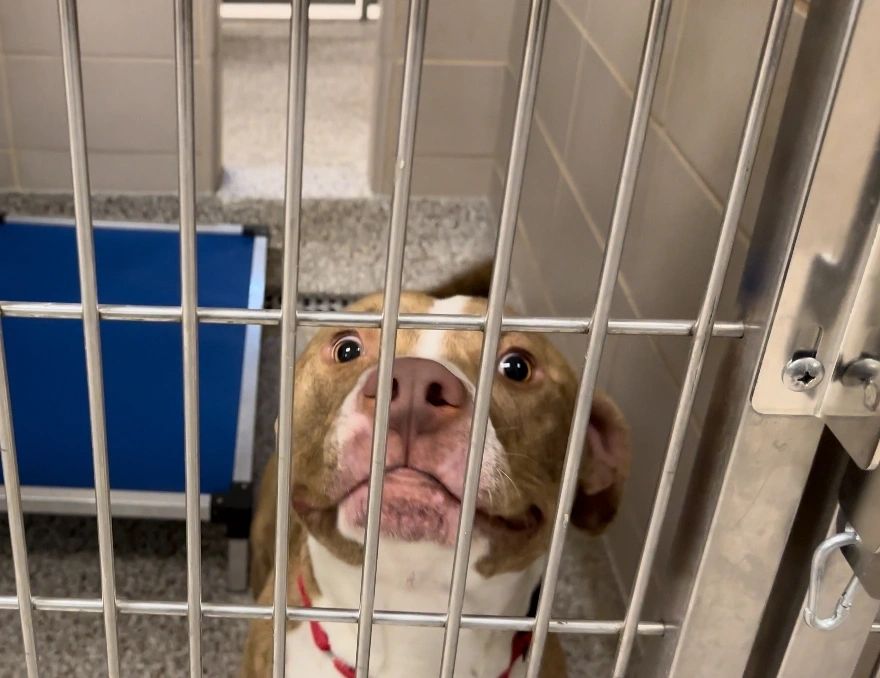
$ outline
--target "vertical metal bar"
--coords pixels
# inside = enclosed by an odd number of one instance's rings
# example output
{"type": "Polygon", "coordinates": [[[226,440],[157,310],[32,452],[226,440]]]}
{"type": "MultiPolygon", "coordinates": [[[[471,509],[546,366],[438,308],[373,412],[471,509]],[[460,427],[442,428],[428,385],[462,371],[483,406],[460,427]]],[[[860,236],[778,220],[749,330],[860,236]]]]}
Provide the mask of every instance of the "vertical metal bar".
{"type": "Polygon", "coordinates": [[[183,368],[186,517],[187,571],[187,611],[191,677],[201,676],[201,601],[200,470],[199,382],[196,220],[195,213],[195,151],[193,23],[192,0],[175,0],[174,10],[177,107],[181,301],[183,368]]]}
{"type": "Polygon", "coordinates": [[[285,651],[287,606],[291,468],[293,436],[293,403],[295,378],[296,314],[300,243],[305,107],[309,21],[308,16],[309,0],[291,0],[290,43],[288,78],[287,125],[285,167],[283,284],[281,306],[281,339],[279,412],[278,417],[278,476],[276,514],[275,552],[274,556],[275,574],[273,597],[273,677],[280,678],[285,675],[285,651]]]}
{"type": "Polygon", "coordinates": [[[508,168],[496,247],[474,404],[460,519],[458,527],[440,675],[446,678],[453,677],[462,615],[479,481],[491,404],[492,388],[508,282],[529,137],[534,108],[550,0],[532,0],[530,10],[508,168]]]}
{"type": "Polygon", "coordinates": [[[421,79],[428,6],[428,0],[410,0],[404,65],[400,123],[387,250],[378,371],[377,397],[372,444],[367,519],[360,597],[357,644],[356,673],[359,678],[365,678],[368,674],[374,606],[379,539],[380,513],[384,476],[388,423],[399,312],[404,249],[415,139],[417,112],[421,79]]]}
{"type": "Polygon", "coordinates": [[[32,613],[32,603],[26,542],[24,529],[19,477],[13,427],[10,397],[2,327],[2,318],[0,318],[0,459],[4,481],[7,514],[9,526],[18,605],[28,678],[37,678],[38,672],[36,646],[32,613]]]}
{"type": "Polygon", "coordinates": [[[668,22],[671,0],[652,0],[622,166],[616,192],[608,239],[605,251],[587,350],[565,457],[562,480],[545,574],[536,615],[536,621],[527,669],[527,678],[537,678],[540,672],[571,508],[575,495],[593,398],[599,371],[602,352],[607,334],[610,312],[636,185],[637,176],[650,118],[651,109],[668,22]]]}
{"type": "Polygon", "coordinates": [[[694,403],[715,316],[729,262],[762,129],[793,6],[793,0],[776,0],[768,26],[740,145],[733,180],[724,213],[717,247],[707,287],[698,316],[684,381],[675,414],[644,545],[620,639],[613,674],[614,678],[623,678],[627,671],[637,631],[637,625],[645,600],[649,580],[667,510],[680,457],[694,403]]]}
{"type": "Polygon", "coordinates": [[[119,670],[116,595],[105,413],[95,256],[90,201],[90,192],[76,0],[58,0],[61,42],[69,133],[79,277],[81,298],[95,488],[103,614],[106,639],[108,673],[111,678],[118,678],[119,670]]]}

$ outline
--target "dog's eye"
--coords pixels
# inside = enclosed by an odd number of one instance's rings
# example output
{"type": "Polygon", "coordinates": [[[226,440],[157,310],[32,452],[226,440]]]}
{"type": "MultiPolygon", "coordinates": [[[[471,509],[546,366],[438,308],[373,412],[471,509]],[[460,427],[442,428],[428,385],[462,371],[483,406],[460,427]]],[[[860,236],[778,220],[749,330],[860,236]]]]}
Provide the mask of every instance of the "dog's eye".
{"type": "Polygon", "coordinates": [[[351,361],[359,357],[362,353],[363,349],[360,340],[356,337],[350,335],[341,338],[336,342],[333,348],[333,354],[336,362],[343,363],[351,361]]]}
{"type": "Polygon", "coordinates": [[[500,361],[498,369],[500,373],[509,379],[519,382],[524,382],[528,380],[532,373],[532,367],[528,358],[519,353],[512,352],[503,356],[500,361]]]}

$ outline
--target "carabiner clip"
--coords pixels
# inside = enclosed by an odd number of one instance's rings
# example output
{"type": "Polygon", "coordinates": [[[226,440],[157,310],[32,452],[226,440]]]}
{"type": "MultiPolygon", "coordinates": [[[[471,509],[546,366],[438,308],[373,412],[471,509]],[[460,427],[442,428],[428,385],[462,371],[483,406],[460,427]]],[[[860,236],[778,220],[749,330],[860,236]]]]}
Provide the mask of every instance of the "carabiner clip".
{"type": "Polygon", "coordinates": [[[852,606],[854,596],[859,584],[858,578],[853,575],[838,600],[833,613],[831,617],[818,617],[817,609],[819,590],[827,561],[833,551],[859,543],[860,538],[852,528],[848,527],[845,532],[837,534],[825,540],[816,548],[812,559],[808,592],[804,610],[804,619],[809,626],[817,630],[828,631],[834,630],[842,624],[852,606]]]}

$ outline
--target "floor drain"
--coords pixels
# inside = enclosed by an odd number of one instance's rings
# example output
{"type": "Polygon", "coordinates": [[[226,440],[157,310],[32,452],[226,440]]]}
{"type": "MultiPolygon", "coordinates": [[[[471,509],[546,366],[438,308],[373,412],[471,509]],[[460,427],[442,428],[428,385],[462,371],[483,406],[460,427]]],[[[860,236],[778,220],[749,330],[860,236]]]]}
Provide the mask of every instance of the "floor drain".
{"type": "Polygon", "coordinates": [[[300,295],[298,299],[298,309],[305,311],[340,311],[351,303],[356,298],[346,295],[316,294],[310,294],[306,295],[300,295]]]}
{"type": "MultiPolygon", "coordinates": [[[[307,312],[322,311],[340,311],[358,298],[357,296],[345,294],[319,293],[307,293],[299,295],[297,304],[298,310],[307,312]]],[[[265,308],[280,308],[281,299],[279,293],[274,293],[266,295],[265,308]]]]}

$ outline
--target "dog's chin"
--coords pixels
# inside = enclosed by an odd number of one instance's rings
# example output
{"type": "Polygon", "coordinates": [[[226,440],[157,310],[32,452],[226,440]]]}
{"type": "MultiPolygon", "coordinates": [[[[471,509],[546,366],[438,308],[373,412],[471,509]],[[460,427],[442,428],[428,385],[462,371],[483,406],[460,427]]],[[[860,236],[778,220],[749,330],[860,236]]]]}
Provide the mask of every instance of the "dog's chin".
{"type": "MultiPolygon", "coordinates": [[[[380,534],[391,539],[409,542],[431,542],[449,546],[454,546],[461,508],[460,502],[440,482],[428,475],[410,468],[399,468],[386,473],[380,515],[380,534]]],[[[346,496],[339,504],[339,517],[340,527],[347,536],[362,542],[368,511],[368,486],[364,482],[346,496]]]]}
{"type": "MultiPolygon", "coordinates": [[[[386,472],[380,515],[380,535],[393,540],[408,542],[429,542],[452,548],[455,544],[461,511],[461,503],[457,496],[438,480],[429,474],[407,467],[399,467],[386,472]]],[[[512,538],[522,543],[540,534],[543,523],[543,514],[537,507],[532,506],[515,517],[504,517],[490,514],[483,509],[477,509],[474,522],[475,532],[493,540],[500,539],[506,543],[512,538]]],[[[365,480],[339,501],[337,508],[337,528],[344,538],[363,544],[368,512],[368,484],[365,480]]]]}

